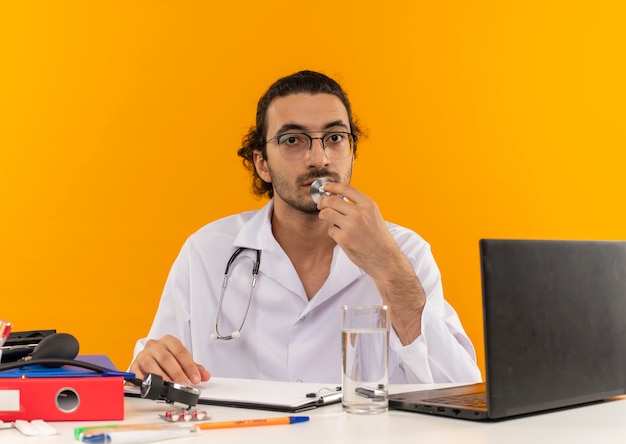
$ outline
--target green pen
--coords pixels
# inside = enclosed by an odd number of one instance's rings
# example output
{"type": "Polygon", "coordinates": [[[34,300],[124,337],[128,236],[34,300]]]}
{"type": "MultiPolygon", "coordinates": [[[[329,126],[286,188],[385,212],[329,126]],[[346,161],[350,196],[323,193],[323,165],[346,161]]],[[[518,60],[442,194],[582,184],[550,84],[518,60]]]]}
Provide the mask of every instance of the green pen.
{"type": "Polygon", "coordinates": [[[101,433],[104,434],[109,431],[156,431],[178,429],[197,430],[197,427],[192,423],[173,423],[169,424],[165,423],[154,423],[150,424],[126,424],[122,425],[118,424],[101,425],[82,427],[78,427],[74,429],[74,438],[78,441],[82,441],[85,435],[96,435],[101,433]]]}
{"type": "Polygon", "coordinates": [[[114,424],[110,424],[112,425],[89,426],[85,427],[80,427],[74,428],[74,437],[76,440],[80,440],[81,435],[86,431],[94,431],[98,429],[105,429],[103,430],[114,428],[119,428],[122,426],[114,424]]]}

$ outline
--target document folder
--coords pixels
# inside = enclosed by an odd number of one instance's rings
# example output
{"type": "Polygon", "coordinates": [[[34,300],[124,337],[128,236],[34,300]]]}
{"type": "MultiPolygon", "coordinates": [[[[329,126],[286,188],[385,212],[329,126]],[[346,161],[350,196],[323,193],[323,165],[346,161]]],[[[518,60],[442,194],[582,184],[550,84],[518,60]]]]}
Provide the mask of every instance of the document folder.
{"type": "Polygon", "coordinates": [[[0,371],[0,419],[5,421],[42,419],[48,421],[111,420],[121,420],[124,416],[124,379],[133,373],[118,372],[106,355],[84,355],[76,359],[105,367],[112,370],[102,373],[96,372],[73,366],[50,368],[37,365],[28,365],[18,368],[0,371]]]}
{"type": "Polygon", "coordinates": [[[112,420],[121,420],[124,416],[124,379],[120,377],[78,378],[54,377],[56,378],[0,378],[0,419],[5,421],[42,419],[46,421],[112,420]]]}

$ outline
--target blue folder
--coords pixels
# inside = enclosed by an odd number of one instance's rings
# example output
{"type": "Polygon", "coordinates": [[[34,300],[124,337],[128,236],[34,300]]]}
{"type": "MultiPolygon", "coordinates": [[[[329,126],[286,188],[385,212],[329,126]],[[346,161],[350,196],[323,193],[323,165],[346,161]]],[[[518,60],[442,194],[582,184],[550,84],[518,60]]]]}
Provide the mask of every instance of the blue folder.
{"type": "Polygon", "coordinates": [[[134,373],[123,372],[118,370],[109,358],[105,355],[78,355],[75,360],[85,362],[102,367],[107,371],[100,372],[75,366],[49,367],[45,367],[38,365],[26,365],[23,367],[4,370],[0,371],[0,378],[52,378],[61,377],[65,378],[78,377],[95,377],[120,376],[126,379],[131,379],[135,377],[134,373]]]}

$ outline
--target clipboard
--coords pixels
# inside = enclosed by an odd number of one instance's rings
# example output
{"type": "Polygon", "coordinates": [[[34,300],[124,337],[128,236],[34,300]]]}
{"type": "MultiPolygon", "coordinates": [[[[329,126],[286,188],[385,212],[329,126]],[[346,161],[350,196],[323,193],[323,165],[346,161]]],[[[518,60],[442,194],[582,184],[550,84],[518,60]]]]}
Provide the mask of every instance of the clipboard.
{"type": "MultiPolygon", "coordinates": [[[[341,401],[341,388],[333,384],[288,382],[229,378],[212,377],[209,381],[193,386],[201,391],[198,404],[276,411],[283,412],[296,413],[337,403],[341,401]]],[[[125,394],[129,396],[137,396],[139,387],[125,387],[125,394]]]]}

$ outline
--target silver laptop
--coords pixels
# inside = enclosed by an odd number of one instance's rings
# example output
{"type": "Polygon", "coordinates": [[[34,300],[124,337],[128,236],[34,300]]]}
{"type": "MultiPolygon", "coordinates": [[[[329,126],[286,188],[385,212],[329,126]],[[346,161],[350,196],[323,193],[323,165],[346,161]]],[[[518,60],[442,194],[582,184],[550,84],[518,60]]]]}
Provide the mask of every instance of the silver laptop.
{"type": "Polygon", "coordinates": [[[485,351],[485,383],[438,390],[410,392],[390,395],[389,408],[467,419],[502,419],[592,403],[626,393],[626,241],[497,240],[484,238],[480,243],[485,351]]]}

